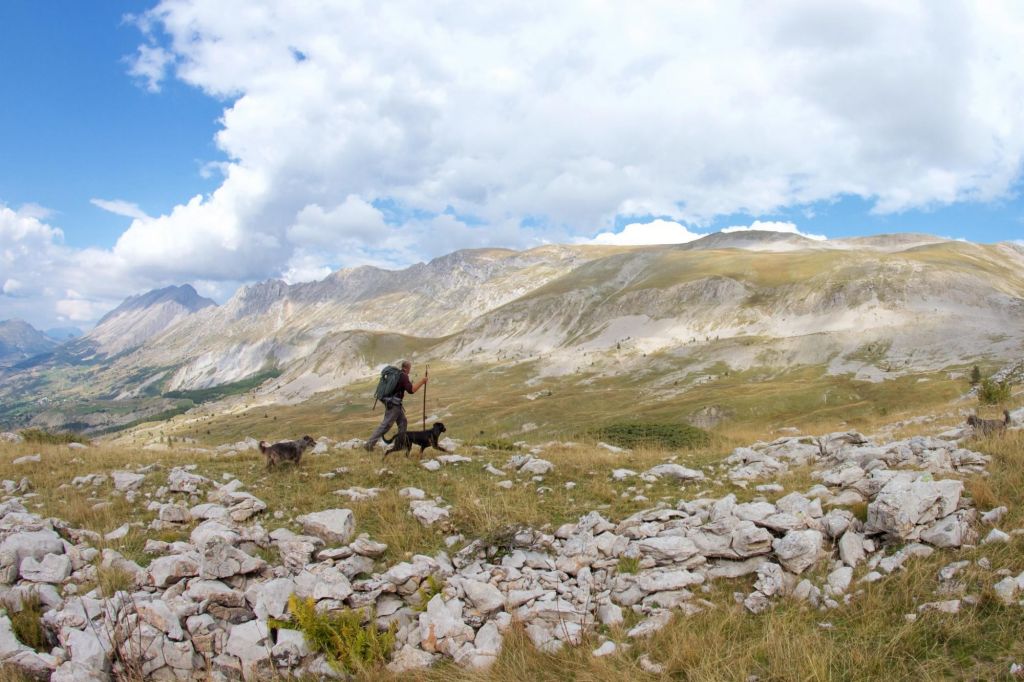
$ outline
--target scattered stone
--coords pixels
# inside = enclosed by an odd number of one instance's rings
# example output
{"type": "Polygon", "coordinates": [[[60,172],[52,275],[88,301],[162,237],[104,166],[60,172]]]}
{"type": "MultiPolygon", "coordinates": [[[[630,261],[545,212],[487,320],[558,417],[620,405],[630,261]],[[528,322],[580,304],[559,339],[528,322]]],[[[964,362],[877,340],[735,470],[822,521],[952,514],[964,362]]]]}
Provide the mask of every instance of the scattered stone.
{"type": "Polygon", "coordinates": [[[982,514],[980,518],[985,523],[993,526],[999,523],[1008,511],[1007,507],[1004,506],[1000,506],[982,514]]]}
{"type": "Polygon", "coordinates": [[[932,611],[949,614],[956,614],[960,611],[961,600],[956,600],[940,601],[921,604],[917,609],[918,613],[924,613],[932,611]]]}
{"type": "Polygon", "coordinates": [[[1006,543],[1010,542],[1010,535],[994,527],[981,542],[983,544],[1002,543],[1006,543]]]}
{"type": "Polygon", "coordinates": [[[660,675],[664,673],[665,669],[664,665],[654,662],[647,654],[643,654],[638,661],[641,669],[650,674],[656,675],[660,675]]]}
{"type": "Polygon", "coordinates": [[[706,477],[701,471],[690,469],[674,463],[666,463],[654,467],[644,472],[644,476],[651,476],[655,478],[670,478],[681,481],[702,480],[706,477]]]}
{"type": "Polygon", "coordinates": [[[126,492],[139,489],[146,477],[142,474],[124,471],[116,471],[111,473],[111,477],[113,481],[115,489],[119,491],[126,492]]]}

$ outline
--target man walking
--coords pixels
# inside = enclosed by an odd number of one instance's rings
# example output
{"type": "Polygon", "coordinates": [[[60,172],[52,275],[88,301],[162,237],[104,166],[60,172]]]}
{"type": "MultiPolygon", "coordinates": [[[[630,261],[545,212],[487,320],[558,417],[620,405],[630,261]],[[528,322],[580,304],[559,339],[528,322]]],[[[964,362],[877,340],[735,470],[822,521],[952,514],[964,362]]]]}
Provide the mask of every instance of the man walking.
{"type": "Polygon", "coordinates": [[[427,384],[429,371],[425,372],[424,377],[414,385],[410,382],[409,373],[412,366],[410,361],[404,360],[401,364],[401,372],[395,392],[391,396],[381,399],[385,406],[385,412],[383,420],[363,446],[368,451],[372,451],[380,438],[397,422],[399,435],[407,430],[407,421],[402,403],[405,392],[413,394],[427,384]]]}

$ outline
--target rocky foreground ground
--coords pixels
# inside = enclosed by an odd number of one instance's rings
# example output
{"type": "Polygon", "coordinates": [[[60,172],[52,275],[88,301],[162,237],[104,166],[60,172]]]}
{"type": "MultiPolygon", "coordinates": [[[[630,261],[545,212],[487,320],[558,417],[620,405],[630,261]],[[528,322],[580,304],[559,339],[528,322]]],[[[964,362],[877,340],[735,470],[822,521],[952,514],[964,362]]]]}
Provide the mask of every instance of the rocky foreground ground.
{"type": "MultiPolygon", "coordinates": [[[[274,525],[284,515],[247,491],[239,480],[215,481],[190,465],[166,470],[150,466],[109,475],[116,492],[156,513],[151,532],[193,526],[188,542],[148,540],[144,551],[156,557],[145,567],[104,546],[129,530],[127,525],[104,536],[30,512],[31,477],[0,482],[6,494],[0,506],[0,592],[11,616],[37,595],[49,648],[38,652],[17,640],[9,615],[0,616],[0,662],[29,676],[80,682],[132,676],[156,679],[260,679],[274,675],[341,676],[323,654],[314,652],[300,631],[274,626],[289,618],[289,597],[310,598],[322,612],[361,610],[366,626],[395,632],[389,670],[407,671],[447,661],[476,670],[493,665],[511,628],[521,626],[537,648],[549,652],[594,641],[590,633],[606,633],[592,655],[606,656],[665,627],[671,619],[723,607],[713,599],[716,580],[744,586],[732,596],[756,617],[780,600],[797,600],[824,612],[849,606],[868,583],[885,580],[922,556],[974,544],[1008,543],[1024,529],[1002,527],[1006,508],[977,509],[965,492],[963,476],[985,476],[990,457],[970,449],[970,431],[957,429],[939,435],[876,443],[856,432],[787,437],[738,449],[718,464],[690,468],[669,460],[643,471],[615,467],[605,474],[614,481],[636,481],[639,496],[644,482],[673,479],[739,486],[761,495],[745,502],[707,492],[611,520],[595,510],[557,529],[514,528],[501,538],[448,537],[449,550],[383,566],[387,546],[364,534],[354,538],[355,514],[341,505],[297,517],[302,533],[274,525]],[[779,478],[793,467],[810,470],[811,484],[769,502],[766,497],[785,492],[779,478]],[[126,577],[120,589],[106,597],[97,577],[110,570],[126,577]],[[161,477],[162,487],[149,497],[139,493],[146,478],[161,477]]],[[[950,561],[935,578],[934,600],[892,617],[913,620],[933,611],[954,613],[979,601],[957,578],[970,562],[950,561]]],[[[500,485],[534,480],[541,491],[554,466],[540,446],[510,457],[503,467],[485,465],[500,485]]],[[[1012,608],[1024,607],[1024,576],[982,559],[970,568],[989,572],[991,593],[1012,608]]],[[[400,490],[414,519],[426,526],[445,522],[452,510],[444,500],[409,486],[400,490]]],[[[473,457],[454,454],[423,463],[430,470],[478,466],[473,457]]],[[[378,489],[352,487],[338,492],[354,500],[376,496],[378,489]]],[[[71,487],[89,487],[107,481],[104,473],[68,481],[71,487]]],[[[639,664],[655,674],[660,664],[644,656],[639,664]]]]}

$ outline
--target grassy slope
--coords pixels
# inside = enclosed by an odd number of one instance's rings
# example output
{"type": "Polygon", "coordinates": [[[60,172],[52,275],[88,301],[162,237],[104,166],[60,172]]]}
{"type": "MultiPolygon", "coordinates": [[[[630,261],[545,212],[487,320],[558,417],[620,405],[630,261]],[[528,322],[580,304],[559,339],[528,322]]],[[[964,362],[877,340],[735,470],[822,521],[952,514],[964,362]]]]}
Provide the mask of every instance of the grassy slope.
{"type": "MultiPolygon", "coordinates": [[[[695,497],[705,489],[718,496],[731,491],[748,500],[753,492],[692,484],[612,482],[608,475],[612,467],[643,469],[670,458],[692,466],[709,466],[738,443],[719,435],[709,447],[687,453],[645,449],[619,456],[586,444],[553,448],[545,453],[557,466],[542,484],[551,490],[538,495],[536,483],[522,477],[510,491],[496,487],[497,478],[482,471],[483,463],[504,464],[509,452],[473,451],[474,463],[430,473],[403,459],[392,459],[382,471],[379,457],[352,450],[308,457],[301,467],[267,473],[255,452],[230,457],[183,451],[153,452],[122,446],[70,451],[62,446],[0,445],[0,478],[30,477],[36,496],[28,506],[103,533],[130,519],[146,523],[151,517],[141,502],[130,506],[112,491],[110,483],[82,490],[59,487],[75,476],[158,462],[163,468],[147,475],[144,492],[150,493],[165,482],[169,466],[196,462],[199,473],[213,478],[236,477],[271,507],[261,521],[269,530],[282,524],[298,529],[291,521],[298,514],[335,506],[349,507],[356,513],[357,529],[389,544],[386,563],[441,549],[445,535],[458,531],[469,537],[499,537],[511,524],[553,528],[596,507],[613,520],[656,503],[695,497]],[[396,491],[410,484],[453,505],[452,523],[442,528],[422,528],[407,514],[407,504],[396,491]],[[333,490],[354,485],[386,489],[375,501],[356,503],[332,495],[333,490]],[[44,462],[26,467],[11,464],[16,456],[40,452],[44,462]],[[342,465],[350,471],[331,480],[319,476],[342,465]],[[268,515],[277,510],[286,515],[278,522],[268,515]],[[563,485],[570,480],[578,485],[571,492],[563,485]],[[641,491],[650,501],[632,500],[641,491]],[[109,501],[112,506],[96,509],[95,504],[109,501]]],[[[825,615],[782,600],[770,613],[754,617],[732,603],[732,591],[749,592],[751,579],[717,582],[709,598],[719,606],[712,612],[688,619],[681,616],[666,630],[611,658],[594,660],[589,653],[596,640],[553,657],[537,653],[519,633],[510,637],[496,667],[488,673],[470,673],[447,665],[411,678],[431,680],[566,680],[656,679],[640,671],[637,660],[644,652],[667,666],[667,676],[690,680],[746,679],[749,674],[772,680],[956,678],[995,679],[1004,677],[1010,662],[1024,657],[1019,607],[1003,607],[989,596],[993,575],[972,567],[965,574],[969,592],[983,597],[980,605],[954,617],[930,613],[911,625],[901,618],[918,604],[940,598],[934,594],[936,570],[953,560],[987,557],[995,568],[1024,571],[1024,538],[1016,538],[1013,545],[938,552],[932,558],[912,561],[908,570],[865,589],[851,605],[825,615]]],[[[1024,526],[1024,433],[977,442],[973,446],[994,455],[990,477],[968,480],[968,488],[982,509],[1005,503],[1011,510],[1003,528],[1024,526]]],[[[144,564],[149,560],[140,550],[150,532],[135,528],[129,537],[111,545],[144,564]]],[[[796,471],[781,479],[787,491],[809,487],[806,472],[796,471]]],[[[189,528],[158,535],[164,540],[186,539],[189,528]]],[[[622,629],[600,633],[623,642],[622,629]]],[[[364,679],[383,679],[382,671],[367,671],[364,679]]]]}

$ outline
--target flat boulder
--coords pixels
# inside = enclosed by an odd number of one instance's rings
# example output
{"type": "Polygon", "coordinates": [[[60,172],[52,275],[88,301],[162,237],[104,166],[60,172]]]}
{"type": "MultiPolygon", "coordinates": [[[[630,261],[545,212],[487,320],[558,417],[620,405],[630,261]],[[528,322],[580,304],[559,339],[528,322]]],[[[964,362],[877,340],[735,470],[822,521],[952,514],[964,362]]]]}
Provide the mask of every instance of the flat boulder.
{"type": "Polygon", "coordinates": [[[670,478],[681,481],[698,480],[703,480],[705,477],[702,471],[690,469],[681,465],[673,463],[665,463],[653,467],[645,472],[645,475],[657,478],[670,478]]]}
{"type": "Polygon", "coordinates": [[[351,510],[336,508],[300,516],[296,519],[302,526],[305,532],[320,538],[328,543],[339,544],[345,544],[349,542],[353,534],[355,526],[354,516],[351,510]]]}

